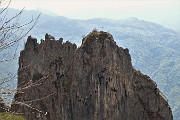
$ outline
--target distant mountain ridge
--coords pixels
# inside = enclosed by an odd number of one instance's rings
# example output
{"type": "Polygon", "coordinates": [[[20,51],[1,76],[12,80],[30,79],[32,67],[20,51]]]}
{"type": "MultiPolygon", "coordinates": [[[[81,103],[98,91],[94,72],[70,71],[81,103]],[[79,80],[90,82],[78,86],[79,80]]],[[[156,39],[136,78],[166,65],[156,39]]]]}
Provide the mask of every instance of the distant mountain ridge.
{"type": "MultiPolygon", "coordinates": [[[[55,16],[51,16],[42,14],[37,25],[29,34],[35,36],[39,39],[43,37],[45,33],[49,33],[55,36],[57,39],[61,37],[72,42],[74,42],[80,46],[82,37],[94,28],[112,33],[118,45],[129,48],[130,53],[132,57],[132,62],[134,67],[140,70],[144,73],[149,75],[157,82],[158,86],[162,92],[166,95],[170,103],[170,105],[173,111],[174,116],[174,120],[180,119],[180,105],[179,101],[180,97],[180,80],[179,82],[180,74],[180,47],[179,49],[180,43],[180,38],[179,34],[172,30],[155,23],[137,19],[138,18],[132,18],[124,20],[94,19],[86,20],[70,19],[63,17],[55,16]]],[[[32,15],[36,16],[40,12],[32,11],[26,11],[22,17],[27,19],[22,19],[22,22],[26,22],[31,19],[32,15]]],[[[17,63],[13,63],[15,67],[14,68],[10,67],[15,71],[17,68],[17,63]]],[[[5,67],[9,72],[9,68],[5,67]]],[[[23,45],[22,42],[21,49],[23,45]]]]}

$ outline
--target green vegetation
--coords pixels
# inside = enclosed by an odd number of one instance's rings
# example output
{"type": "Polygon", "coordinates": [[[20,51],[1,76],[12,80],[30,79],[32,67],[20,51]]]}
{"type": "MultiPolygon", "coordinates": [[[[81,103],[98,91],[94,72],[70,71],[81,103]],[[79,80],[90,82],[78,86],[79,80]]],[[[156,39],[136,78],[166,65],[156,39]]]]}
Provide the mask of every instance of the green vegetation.
{"type": "Polygon", "coordinates": [[[11,113],[5,112],[1,113],[0,114],[0,120],[25,120],[25,118],[24,117],[20,115],[16,115],[11,113]]]}
{"type": "Polygon", "coordinates": [[[111,34],[107,32],[99,31],[97,29],[93,29],[92,32],[90,32],[87,36],[83,38],[84,40],[84,42],[88,42],[89,40],[93,38],[101,40],[102,39],[107,39],[108,38],[110,40],[113,38],[111,34]]]}

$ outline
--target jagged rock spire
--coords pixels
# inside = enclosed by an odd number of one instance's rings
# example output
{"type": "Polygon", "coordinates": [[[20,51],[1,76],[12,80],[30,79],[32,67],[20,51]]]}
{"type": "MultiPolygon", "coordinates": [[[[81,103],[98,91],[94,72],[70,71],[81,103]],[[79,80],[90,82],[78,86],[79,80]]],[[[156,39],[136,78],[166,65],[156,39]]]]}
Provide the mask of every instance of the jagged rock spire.
{"type": "Polygon", "coordinates": [[[144,75],[132,67],[130,54],[128,49],[124,49],[116,45],[115,41],[113,39],[112,35],[106,32],[93,31],[83,39],[82,44],[79,48],[74,44],[67,42],[63,43],[59,40],[52,40],[47,33],[45,37],[45,41],[38,44],[35,39],[29,38],[24,49],[21,53],[19,61],[22,64],[19,66],[18,77],[18,90],[22,90],[17,92],[14,98],[15,103],[12,106],[11,110],[20,112],[24,114],[28,120],[77,120],[81,119],[86,120],[172,120],[172,112],[167,101],[161,93],[153,80],[149,77],[144,75]],[[16,102],[25,104],[15,104],[16,102]]]}

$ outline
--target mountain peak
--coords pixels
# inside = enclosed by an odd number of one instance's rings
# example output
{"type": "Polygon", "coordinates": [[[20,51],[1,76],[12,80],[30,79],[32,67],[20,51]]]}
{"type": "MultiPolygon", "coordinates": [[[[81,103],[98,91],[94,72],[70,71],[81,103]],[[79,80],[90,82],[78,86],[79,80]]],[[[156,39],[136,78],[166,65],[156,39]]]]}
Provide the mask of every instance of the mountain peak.
{"type": "Polygon", "coordinates": [[[113,37],[110,33],[102,31],[99,31],[95,29],[93,31],[89,33],[86,37],[83,38],[83,44],[93,42],[98,40],[99,41],[109,40],[110,41],[114,41],[113,38],[113,37]]]}
{"type": "Polygon", "coordinates": [[[127,18],[126,21],[140,21],[138,18],[134,17],[129,17],[131,18],[127,18]]]}

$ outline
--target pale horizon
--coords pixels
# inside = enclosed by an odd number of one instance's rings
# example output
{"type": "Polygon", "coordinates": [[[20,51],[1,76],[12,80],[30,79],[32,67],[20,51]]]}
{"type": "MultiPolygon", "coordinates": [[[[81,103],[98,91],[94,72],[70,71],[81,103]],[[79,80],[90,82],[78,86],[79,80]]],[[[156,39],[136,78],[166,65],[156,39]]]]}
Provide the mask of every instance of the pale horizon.
{"type": "Polygon", "coordinates": [[[133,17],[140,19],[157,23],[169,28],[180,30],[180,0],[126,0],[94,0],[42,0],[12,0],[10,7],[13,8],[18,9],[22,9],[24,6],[26,10],[41,10],[56,14],[57,15],[75,19],[83,19],[102,18],[113,19],[117,20],[121,19],[125,19],[133,17]]]}

